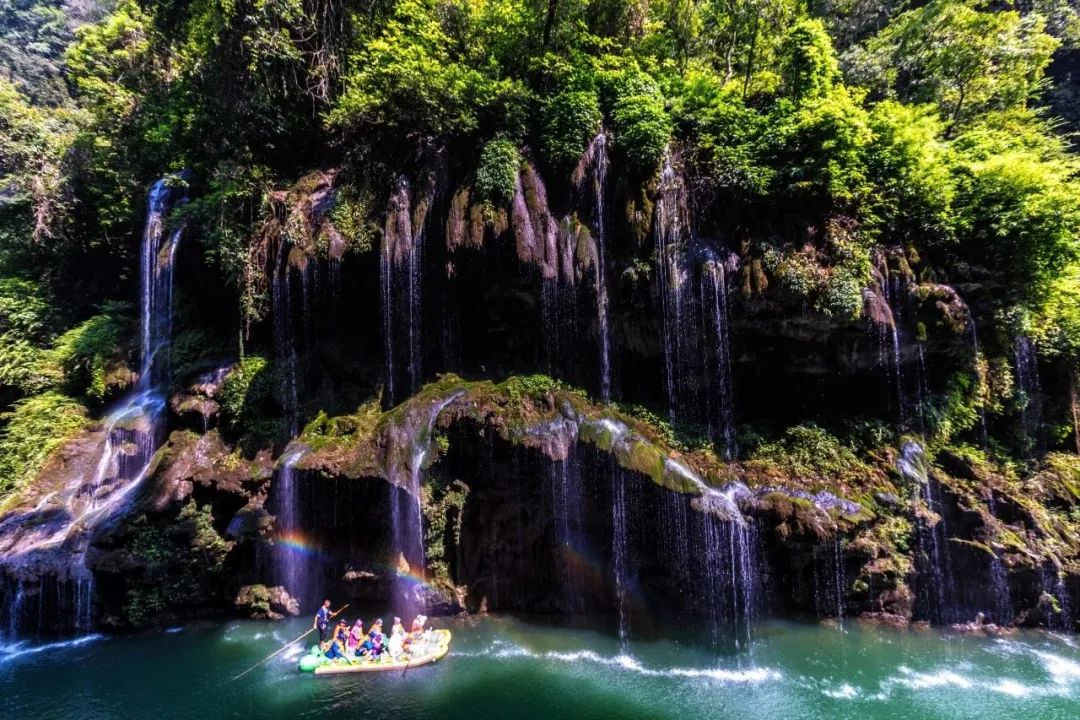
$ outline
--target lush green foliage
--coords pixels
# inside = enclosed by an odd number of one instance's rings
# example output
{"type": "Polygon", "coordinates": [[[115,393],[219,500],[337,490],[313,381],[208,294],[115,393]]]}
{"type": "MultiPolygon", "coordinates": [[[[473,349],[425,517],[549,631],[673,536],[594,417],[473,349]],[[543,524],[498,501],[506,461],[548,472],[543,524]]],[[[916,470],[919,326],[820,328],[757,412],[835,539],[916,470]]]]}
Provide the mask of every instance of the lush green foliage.
{"type": "Polygon", "coordinates": [[[281,431],[281,423],[274,419],[268,409],[274,409],[273,392],[276,386],[271,365],[265,358],[258,356],[247,356],[227,374],[217,395],[220,406],[223,426],[232,435],[253,443],[277,438],[281,431]]]}
{"type": "Polygon", "coordinates": [[[591,89],[568,88],[552,95],[543,104],[540,134],[542,151],[549,161],[558,165],[570,166],[577,162],[589,142],[599,129],[602,117],[596,92],[591,89]]]}
{"type": "Polygon", "coordinates": [[[513,196],[522,159],[520,152],[512,141],[504,138],[488,141],[481,152],[477,169],[475,186],[480,198],[497,205],[507,203],[513,196]]]}
{"type": "Polygon", "coordinates": [[[82,24],[99,19],[111,3],[80,0],[8,0],[0,6],[0,74],[13,81],[17,88],[36,103],[48,105],[61,105],[70,99],[64,77],[64,52],[73,38],[73,31],[82,24]]]}
{"type": "MultiPolygon", "coordinates": [[[[474,198],[498,207],[511,199],[523,157],[544,177],[554,202],[594,136],[602,130],[612,139],[612,183],[638,242],[612,242],[626,268],[646,263],[656,166],[666,152],[679,161],[692,185],[694,221],[701,236],[729,239],[744,255],[747,296],[770,289],[839,325],[864,315],[864,291],[876,283],[870,259],[878,246],[901,247],[921,260],[910,281],[959,285],[999,356],[1017,331],[1031,334],[1043,354],[1077,366],[1080,355],[1080,183],[1072,141],[1041,106],[1052,58],[1069,64],[1079,34],[1076,11],[1064,0],[1038,0],[1020,11],[974,0],[795,3],[791,0],[592,0],[548,3],[517,0],[126,0],[101,4],[71,0],[13,0],[0,10],[0,386],[9,405],[64,393],[96,405],[126,381],[123,346],[131,330],[130,311],[108,302],[132,295],[142,198],[153,179],[185,166],[194,169],[190,203],[180,212],[221,290],[224,338],[186,333],[177,349],[181,368],[192,369],[204,350],[240,336],[257,348],[269,309],[275,195],[315,169],[343,168],[331,218],[352,251],[367,252],[377,243],[388,178],[437,159],[457,177],[475,177],[474,198]]],[[[225,384],[225,430],[277,437],[273,366],[250,356],[225,384]]],[[[968,429],[978,379],[958,379],[936,399],[932,426],[946,438],[968,429]]],[[[1068,87],[1052,87],[1059,109],[1068,87]]],[[[918,340],[929,340],[920,318],[918,340]]]]}
{"type": "Polygon", "coordinates": [[[1032,96],[1058,42],[1046,32],[1046,19],[1037,13],[1024,16],[1012,11],[990,12],[977,0],[935,0],[899,15],[866,45],[865,71],[888,92],[910,100],[937,103],[951,124],[964,123],[985,110],[1024,106],[1032,96]]]}
{"type": "Polygon", "coordinates": [[[820,427],[813,425],[801,425],[790,428],[780,440],[762,445],[756,449],[752,456],[752,460],[777,465],[795,477],[814,478],[824,478],[840,483],[849,479],[867,476],[866,466],[849,447],[820,427]]]}
{"type": "Polygon", "coordinates": [[[230,544],[221,537],[214,527],[210,506],[199,506],[192,500],[182,507],[175,521],[168,524],[150,522],[144,515],[132,523],[131,559],[140,566],[141,572],[128,578],[128,592],[123,611],[125,620],[137,627],[169,608],[182,608],[190,612],[193,603],[205,601],[217,575],[223,571],[230,544]]]}
{"type": "Polygon", "coordinates": [[[131,327],[128,323],[127,307],[122,305],[113,305],[103,308],[103,313],[94,316],[60,336],[50,353],[50,359],[61,371],[69,389],[96,402],[102,401],[108,392],[127,385],[129,376],[117,355],[118,348],[130,335],[131,327]]]}
{"type": "Polygon", "coordinates": [[[0,497],[4,497],[33,477],[53,451],[89,425],[85,408],[78,402],[56,391],[50,391],[21,400],[2,418],[6,423],[0,433],[0,497]]]}

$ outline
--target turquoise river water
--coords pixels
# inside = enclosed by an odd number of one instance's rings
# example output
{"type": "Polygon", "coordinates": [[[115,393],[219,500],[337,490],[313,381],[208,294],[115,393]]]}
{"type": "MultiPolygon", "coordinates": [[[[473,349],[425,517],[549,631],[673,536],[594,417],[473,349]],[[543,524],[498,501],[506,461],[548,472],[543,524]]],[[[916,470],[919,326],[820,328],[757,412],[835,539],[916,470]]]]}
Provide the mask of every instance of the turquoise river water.
{"type": "Polygon", "coordinates": [[[0,718],[137,718],[141,720],[243,718],[441,718],[479,720],[490,718],[540,719],[565,718],[753,718],[757,720],[788,718],[1031,718],[1040,720],[1080,718],[1080,646],[1075,638],[1039,633],[992,639],[849,626],[846,630],[788,623],[762,624],[749,651],[723,656],[672,641],[630,642],[625,648],[611,635],[589,630],[572,630],[509,617],[435,621],[455,632],[451,653],[441,663],[405,672],[316,677],[296,671],[299,645],[235,681],[228,680],[306,629],[303,620],[280,624],[245,622],[194,625],[129,637],[90,636],[52,644],[19,643],[0,646],[0,718]]]}

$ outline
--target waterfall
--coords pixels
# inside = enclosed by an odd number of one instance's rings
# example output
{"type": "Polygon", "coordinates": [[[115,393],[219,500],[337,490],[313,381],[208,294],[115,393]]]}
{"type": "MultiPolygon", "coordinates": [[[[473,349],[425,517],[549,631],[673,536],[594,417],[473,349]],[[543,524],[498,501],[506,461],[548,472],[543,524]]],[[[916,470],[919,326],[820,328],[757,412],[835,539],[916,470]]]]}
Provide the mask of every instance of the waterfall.
{"type": "Polygon", "coordinates": [[[86,561],[86,552],[94,533],[126,512],[134,490],[139,487],[163,438],[164,426],[162,420],[170,377],[169,346],[172,332],[174,263],[183,228],[179,225],[166,232],[166,216],[185,199],[166,179],[160,179],[150,188],[140,258],[140,367],[137,385],[103,419],[98,453],[91,472],[71,478],[63,487],[43,496],[31,510],[13,512],[0,521],[0,569],[17,583],[13,596],[7,601],[8,632],[15,635],[28,619],[27,583],[36,582],[38,588],[33,600],[38,614],[38,629],[44,627],[46,609],[55,616],[49,623],[85,632],[93,627],[94,576],[86,561]],[[46,598],[44,578],[55,579],[56,598],[46,598]]]}
{"type": "Polygon", "coordinates": [[[736,649],[748,647],[750,643],[755,579],[754,575],[752,526],[742,521],[723,521],[711,516],[705,516],[705,568],[706,606],[714,645],[719,645],[726,640],[734,643],[736,649]]]}
{"type": "Polygon", "coordinates": [[[1056,599],[1058,606],[1058,612],[1053,613],[1047,620],[1047,624],[1050,629],[1057,631],[1072,632],[1074,628],[1074,622],[1069,594],[1064,579],[1062,570],[1055,566],[1044,566],[1041,579],[1042,592],[1050,595],[1056,599]]]}
{"type": "Polygon", "coordinates": [[[659,193],[654,210],[654,231],[658,286],[661,304],[665,394],[670,418],[675,418],[680,411],[683,377],[683,366],[686,352],[683,341],[683,327],[685,320],[686,293],[688,288],[682,244],[688,228],[688,222],[684,183],[674,166],[670,152],[665,154],[661,171],[659,193]]]}
{"type": "Polygon", "coordinates": [[[1037,353],[1033,343],[1027,336],[1018,335],[1014,343],[1014,350],[1016,381],[1021,409],[1021,427],[1025,443],[1025,452],[1031,453],[1041,448],[1042,402],[1037,353]]]}
{"type": "Polygon", "coordinates": [[[927,432],[927,413],[929,408],[930,392],[925,354],[925,343],[920,340],[917,344],[917,358],[918,362],[917,373],[917,404],[916,411],[920,433],[925,436],[927,432]]]}
{"type": "MultiPolygon", "coordinates": [[[[693,595],[692,602],[699,616],[707,618],[714,646],[730,641],[737,650],[750,647],[754,615],[758,602],[757,535],[755,525],[741,512],[740,503],[751,495],[751,491],[741,482],[732,482],[720,489],[706,485],[691,469],[675,459],[665,461],[665,471],[677,476],[699,492],[687,504],[684,500],[682,513],[664,512],[675,520],[676,555],[687,552],[686,548],[700,548],[690,560],[689,581],[693,595]],[[692,510],[691,536],[681,532],[687,508],[692,510]]],[[[665,521],[664,533],[670,532],[665,521]]]]}
{"type": "Polygon", "coordinates": [[[733,574],[739,584],[739,591],[735,597],[742,602],[735,614],[736,619],[741,622],[741,629],[736,625],[736,647],[749,648],[752,636],[752,625],[757,596],[757,575],[755,526],[749,522],[731,524],[733,535],[733,551],[737,556],[737,561],[733,563],[733,574]]]}
{"type": "Polygon", "coordinates": [[[295,549],[296,541],[301,540],[302,524],[302,515],[296,478],[295,464],[304,456],[305,448],[289,448],[280,460],[274,481],[274,491],[277,505],[274,517],[275,542],[273,553],[275,569],[278,575],[278,583],[284,585],[288,592],[300,602],[305,600],[310,589],[308,568],[309,560],[295,549]]]}
{"type": "Polygon", "coordinates": [[[608,321],[608,305],[606,237],[605,226],[605,200],[608,166],[607,141],[605,133],[599,133],[593,141],[594,153],[594,204],[597,248],[596,289],[596,300],[598,319],[600,354],[600,400],[605,403],[610,402],[611,394],[610,340],[608,321]]]}
{"type": "Polygon", "coordinates": [[[612,518],[613,526],[612,557],[618,619],[618,636],[624,650],[629,639],[631,628],[631,618],[630,595],[632,591],[632,578],[630,572],[629,543],[629,509],[626,494],[626,479],[621,471],[612,462],[610,474],[612,482],[612,518]]]}
{"type": "Polygon", "coordinates": [[[839,623],[842,629],[845,615],[845,575],[840,534],[835,534],[828,546],[820,546],[814,556],[815,592],[815,600],[816,610],[819,617],[832,617],[839,623]]]}
{"type": "Polygon", "coordinates": [[[899,421],[902,426],[906,421],[906,401],[902,368],[902,356],[903,342],[900,328],[903,316],[903,287],[902,280],[893,276],[889,269],[887,256],[882,250],[877,257],[877,268],[882,294],[889,308],[892,322],[881,328],[881,358],[886,367],[890,403],[895,402],[899,421]]]}
{"type": "Polygon", "coordinates": [[[952,605],[954,594],[952,584],[951,560],[948,548],[948,539],[940,496],[940,487],[930,479],[927,460],[922,446],[912,440],[902,446],[896,469],[907,481],[918,485],[920,496],[927,511],[937,516],[937,521],[929,526],[928,520],[918,523],[918,542],[921,558],[930,566],[920,570],[920,581],[919,594],[925,616],[936,624],[954,620],[952,605]]]}
{"type": "Polygon", "coordinates": [[[992,552],[989,563],[990,579],[990,586],[993,592],[993,598],[994,604],[993,615],[996,622],[1002,624],[1010,624],[1013,620],[1013,609],[1007,571],[1000,557],[996,552],[992,552]]]}
{"type": "MultiPolygon", "coordinates": [[[[1003,624],[1010,624],[1014,618],[1014,613],[1007,571],[1001,558],[995,550],[991,547],[991,557],[989,561],[989,567],[990,585],[993,592],[994,605],[993,616],[996,622],[1003,624]]],[[[991,489],[987,501],[988,509],[992,517],[997,518],[997,507],[993,492],[991,489]]]]}
{"type": "Polygon", "coordinates": [[[403,176],[398,179],[390,198],[380,255],[380,279],[386,372],[385,404],[393,405],[418,390],[422,376],[422,268],[427,215],[435,194],[434,178],[424,192],[414,196],[409,180],[403,176]]]}
{"type": "Polygon", "coordinates": [[[433,442],[434,427],[441,412],[464,392],[460,391],[441,398],[427,408],[425,414],[419,418],[410,416],[401,427],[395,428],[391,440],[386,468],[387,478],[390,482],[390,514],[392,547],[391,570],[394,574],[394,598],[401,606],[398,611],[402,616],[421,610],[426,600],[423,586],[426,568],[422,500],[423,496],[422,477],[433,442]]]}
{"type": "Polygon", "coordinates": [[[295,436],[299,429],[299,412],[298,365],[297,352],[293,326],[291,268],[288,261],[291,245],[284,241],[279,248],[271,284],[273,320],[273,334],[276,358],[282,369],[283,389],[289,436],[295,436]]]}
{"type": "Polygon", "coordinates": [[[582,546],[584,535],[582,531],[584,501],[580,463],[575,449],[576,438],[571,441],[566,459],[561,462],[554,462],[549,465],[552,487],[553,512],[556,542],[561,554],[561,560],[564,600],[567,613],[579,613],[585,610],[581,586],[582,578],[578,577],[575,557],[587,550],[582,546]]]}
{"type": "MultiPolygon", "coordinates": [[[[580,335],[577,301],[577,289],[567,278],[564,273],[555,277],[541,278],[541,318],[543,327],[544,357],[547,372],[551,377],[572,378],[577,377],[577,368],[572,362],[577,359],[578,344],[580,335]]],[[[566,234],[571,231],[564,226],[570,221],[566,219],[560,233],[566,234]]]]}
{"type": "Polygon", "coordinates": [[[714,395],[717,409],[709,414],[709,422],[714,440],[720,448],[725,459],[732,460],[737,452],[734,418],[734,386],[732,378],[729,335],[729,318],[726,269],[723,263],[714,258],[705,260],[702,269],[702,297],[703,315],[708,318],[713,335],[713,367],[709,368],[715,387],[714,395]]]}

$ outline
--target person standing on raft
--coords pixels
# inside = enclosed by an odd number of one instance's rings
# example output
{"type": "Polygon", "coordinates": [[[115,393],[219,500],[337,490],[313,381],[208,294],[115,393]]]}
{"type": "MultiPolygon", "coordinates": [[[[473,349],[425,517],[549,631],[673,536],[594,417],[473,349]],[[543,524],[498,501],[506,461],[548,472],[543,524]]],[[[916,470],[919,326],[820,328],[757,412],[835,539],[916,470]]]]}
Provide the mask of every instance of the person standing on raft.
{"type": "Polygon", "coordinates": [[[320,636],[320,643],[324,643],[331,639],[329,620],[338,614],[330,611],[331,601],[326,599],[315,615],[313,629],[318,629],[320,636]]]}

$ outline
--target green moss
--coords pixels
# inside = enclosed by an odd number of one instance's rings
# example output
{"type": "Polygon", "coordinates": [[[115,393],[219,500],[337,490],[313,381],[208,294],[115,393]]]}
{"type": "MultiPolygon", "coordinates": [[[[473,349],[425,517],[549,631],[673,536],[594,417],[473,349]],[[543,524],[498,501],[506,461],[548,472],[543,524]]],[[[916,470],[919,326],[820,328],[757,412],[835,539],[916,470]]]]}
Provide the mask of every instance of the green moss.
{"type": "Polygon", "coordinates": [[[505,392],[508,396],[509,401],[515,405],[520,405],[524,400],[535,401],[544,400],[550,394],[563,387],[561,383],[547,375],[538,374],[523,376],[516,376],[509,378],[494,388],[498,391],[505,392]]]}
{"type": "Polygon", "coordinates": [[[53,451],[75,437],[90,425],[85,406],[58,391],[50,391],[18,401],[12,410],[0,416],[6,423],[0,431],[0,500],[14,493],[35,476],[45,463],[53,451]]]}
{"type": "Polygon", "coordinates": [[[657,484],[663,484],[665,479],[664,462],[666,455],[662,454],[656,447],[642,439],[634,439],[629,442],[625,453],[618,453],[617,458],[623,467],[640,473],[649,477],[657,484]]]}
{"type": "Polygon", "coordinates": [[[361,406],[354,414],[331,417],[322,411],[306,425],[298,439],[313,450],[319,450],[331,443],[348,442],[362,435],[370,434],[378,421],[380,415],[379,398],[374,398],[361,406]]]}
{"type": "Polygon", "coordinates": [[[333,224],[348,244],[346,249],[358,253],[369,253],[376,247],[378,235],[378,225],[374,208],[374,195],[369,189],[346,186],[338,191],[331,217],[333,224]]]}
{"type": "Polygon", "coordinates": [[[270,611],[270,601],[271,597],[269,589],[265,585],[259,584],[248,587],[246,597],[250,610],[256,613],[264,615],[268,615],[270,611]]]}

